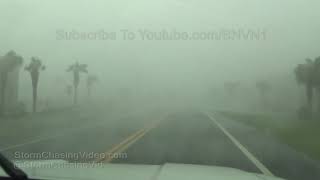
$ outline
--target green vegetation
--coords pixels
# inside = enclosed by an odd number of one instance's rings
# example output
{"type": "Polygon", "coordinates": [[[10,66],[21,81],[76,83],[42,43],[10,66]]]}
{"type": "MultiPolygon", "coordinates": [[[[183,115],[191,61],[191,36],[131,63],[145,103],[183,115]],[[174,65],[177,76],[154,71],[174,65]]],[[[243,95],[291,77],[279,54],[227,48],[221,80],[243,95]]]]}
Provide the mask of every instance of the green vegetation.
{"type": "MultiPolygon", "coordinates": [[[[11,50],[3,56],[0,56],[0,117],[11,116],[17,116],[25,114],[25,104],[18,102],[19,70],[23,63],[23,57],[17,54],[15,51],[11,50]]],[[[41,59],[32,56],[30,63],[26,65],[24,69],[30,74],[31,78],[32,86],[33,104],[32,106],[33,112],[37,112],[38,87],[39,79],[41,71],[46,70],[41,59]]],[[[67,93],[70,97],[72,93],[72,87],[74,90],[74,96],[73,100],[74,104],[77,104],[77,92],[80,81],[80,73],[88,73],[87,66],[86,64],[80,64],[76,62],[68,67],[67,72],[71,72],[73,75],[73,86],[67,86],[67,93]]],[[[98,80],[97,76],[91,75],[87,77],[87,82],[88,96],[90,96],[92,87],[98,80]]]]}
{"type": "Polygon", "coordinates": [[[67,72],[71,72],[73,73],[73,77],[74,93],[74,104],[77,104],[78,87],[80,82],[80,73],[88,73],[87,66],[86,64],[80,64],[77,62],[73,64],[68,67],[67,72]]]}
{"type": "Polygon", "coordinates": [[[32,56],[31,61],[25,68],[25,70],[29,72],[31,76],[32,83],[33,95],[33,112],[36,112],[37,96],[38,81],[39,79],[40,70],[44,70],[45,68],[45,67],[42,63],[40,59],[33,57],[32,56]]]}
{"type": "MultiPolygon", "coordinates": [[[[300,117],[303,118],[308,118],[308,119],[312,118],[312,112],[313,108],[312,106],[314,98],[314,89],[318,91],[318,97],[320,93],[320,78],[319,80],[320,74],[320,57],[318,57],[313,60],[309,58],[307,58],[305,63],[301,64],[298,64],[294,70],[295,75],[298,83],[305,86],[306,95],[307,99],[307,103],[306,107],[301,107],[300,117]]],[[[320,99],[318,99],[318,114],[320,111],[320,99]]]]}
{"type": "Polygon", "coordinates": [[[320,144],[317,140],[318,137],[320,137],[320,130],[319,132],[320,122],[318,121],[301,121],[293,119],[291,120],[281,120],[271,116],[262,114],[234,113],[236,112],[221,112],[221,114],[225,116],[239,121],[255,127],[265,132],[271,133],[280,139],[284,143],[295,149],[308,155],[309,156],[320,160],[320,144]]]}
{"type": "Polygon", "coordinates": [[[23,58],[17,54],[16,53],[15,51],[9,51],[9,52],[4,55],[4,56],[0,58],[0,85],[1,89],[0,90],[1,94],[0,99],[1,99],[0,106],[0,114],[2,114],[5,112],[7,104],[5,101],[6,99],[6,94],[8,90],[8,88],[7,90],[9,76],[10,72],[12,72],[16,70],[21,66],[23,62],[23,58]]]}

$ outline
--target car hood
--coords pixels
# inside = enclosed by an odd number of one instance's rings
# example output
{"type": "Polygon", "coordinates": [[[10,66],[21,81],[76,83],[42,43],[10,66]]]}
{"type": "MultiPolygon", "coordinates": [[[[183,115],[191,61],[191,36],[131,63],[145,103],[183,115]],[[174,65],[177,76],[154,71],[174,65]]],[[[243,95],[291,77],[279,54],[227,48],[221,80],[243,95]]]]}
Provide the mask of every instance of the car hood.
{"type": "MultiPolygon", "coordinates": [[[[182,164],[177,164],[167,163],[163,165],[145,165],[123,164],[104,164],[100,163],[96,164],[92,163],[69,163],[63,160],[46,160],[42,161],[23,161],[15,162],[16,165],[27,173],[29,177],[41,179],[89,179],[96,180],[100,179],[135,180],[175,180],[179,179],[188,180],[192,180],[196,179],[201,180],[265,180],[282,180],[279,178],[251,173],[236,169],[223,167],[198,165],[182,164]]],[[[0,169],[0,176],[5,175],[5,173],[0,169]]]]}

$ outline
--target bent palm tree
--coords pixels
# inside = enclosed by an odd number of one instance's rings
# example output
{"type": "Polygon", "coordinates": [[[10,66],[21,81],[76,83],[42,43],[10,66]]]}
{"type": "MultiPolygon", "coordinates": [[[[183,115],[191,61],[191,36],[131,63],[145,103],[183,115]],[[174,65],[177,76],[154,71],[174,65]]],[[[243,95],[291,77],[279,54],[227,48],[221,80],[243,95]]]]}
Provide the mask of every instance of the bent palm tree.
{"type": "Polygon", "coordinates": [[[23,62],[23,58],[15,53],[15,52],[11,50],[6,55],[1,58],[0,63],[0,72],[1,80],[0,78],[1,84],[1,96],[0,109],[0,113],[3,113],[5,109],[5,91],[7,86],[8,76],[9,72],[13,71],[16,68],[20,66],[23,62]]]}
{"type": "Polygon", "coordinates": [[[315,70],[314,75],[314,84],[315,84],[318,96],[318,113],[320,113],[320,57],[317,57],[314,61],[314,66],[315,70]]]}
{"type": "Polygon", "coordinates": [[[307,107],[309,112],[312,112],[312,102],[313,96],[314,78],[314,62],[310,59],[306,59],[306,63],[302,64],[298,64],[294,71],[295,72],[296,80],[299,84],[303,84],[305,86],[307,99],[307,107]]]}
{"type": "Polygon", "coordinates": [[[28,66],[25,67],[25,70],[29,72],[31,76],[32,83],[33,95],[33,112],[36,112],[37,96],[37,90],[39,78],[40,70],[44,70],[45,68],[45,66],[43,66],[41,60],[37,58],[33,57],[32,56],[31,61],[28,66]]]}
{"type": "Polygon", "coordinates": [[[79,64],[77,61],[76,63],[69,66],[67,70],[67,72],[71,72],[73,73],[73,77],[74,93],[74,104],[77,104],[77,92],[78,88],[77,90],[80,80],[80,73],[88,73],[87,69],[87,65],[85,64],[79,64]]]}

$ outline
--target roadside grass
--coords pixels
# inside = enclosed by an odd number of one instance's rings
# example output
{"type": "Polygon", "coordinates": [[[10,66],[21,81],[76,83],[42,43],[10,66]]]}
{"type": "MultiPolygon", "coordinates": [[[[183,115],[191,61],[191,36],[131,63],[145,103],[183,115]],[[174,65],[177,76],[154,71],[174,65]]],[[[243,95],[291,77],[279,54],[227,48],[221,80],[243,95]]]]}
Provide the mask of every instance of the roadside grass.
{"type": "Polygon", "coordinates": [[[60,127],[68,127],[72,126],[72,121],[66,121],[62,116],[58,116],[58,112],[62,113],[67,114],[66,110],[52,110],[54,111],[46,112],[40,112],[36,114],[28,113],[27,112],[24,116],[16,117],[1,117],[0,119],[1,125],[0,138],[9,137],[22,136],[27,137],[31,135],[36,135],[36,134],[44,132],[49,131],[53,128],[60,127]],[[46,117],[51,116],[51,119],[46,117]]]}
{"type": "Polygon", "coordinates": [[[240,121],[244,123],[255,127],[263,131],[263,132],[270,133],[274,135],[280,139],[284,143],[295,149],[300,152],[302,152],[315,159],[320,160],[320,140],[319,142],[320,134],[320,121],[312,120],[307,120],[303,121],[303,120],[292,119],[283,120],[276,117],[271,116],[262,114],[253,114],[233,112],[218,112],[222,115],[229,118],[240,121]]]}
{"type": "Polygon", "coordinates": [[[57,109],[52,109],[48,111],[39,112],[35,114],[28,113],[23,116],[19,117],[0,117],[1,128],[0,135],[0,140],[3,144],[5,141],[18,143],[20,140],[23,141],[26,139],[32,139],[46,136],[59,133],[74,128],[90,126],[92,123],[97,121],[93,113],[99,111],[97,110],[90,113],[84,112],[82,108],[59,108],[57,109]]]}

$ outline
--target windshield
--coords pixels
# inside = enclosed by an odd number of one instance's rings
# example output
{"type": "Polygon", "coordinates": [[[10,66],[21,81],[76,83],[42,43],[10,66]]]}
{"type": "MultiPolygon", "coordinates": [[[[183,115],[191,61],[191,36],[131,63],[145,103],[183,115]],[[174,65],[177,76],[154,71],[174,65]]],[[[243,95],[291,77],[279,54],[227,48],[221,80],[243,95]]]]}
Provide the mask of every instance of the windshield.
{"type": "Polygon", "coordinates": [[[201,165],[234,168],[248,172],[290,179],[320,179],[320,144],[318,140],[320,124],[320,22],[320,1],[265,1],[247,0],[243,1],[175,0],[110,0],[106,1],[92,0],[47,1],[37,0],[1,0],[0,5],[1,32],[0,38],[0,152],[24,169],[44,167],[47,162],[56,162],[55,166],[46,165],[46,169],[52,170],[77,165],[97,169],[107,164],[126,165],[162,165],[166,163],[201,165]]]}

